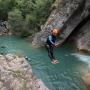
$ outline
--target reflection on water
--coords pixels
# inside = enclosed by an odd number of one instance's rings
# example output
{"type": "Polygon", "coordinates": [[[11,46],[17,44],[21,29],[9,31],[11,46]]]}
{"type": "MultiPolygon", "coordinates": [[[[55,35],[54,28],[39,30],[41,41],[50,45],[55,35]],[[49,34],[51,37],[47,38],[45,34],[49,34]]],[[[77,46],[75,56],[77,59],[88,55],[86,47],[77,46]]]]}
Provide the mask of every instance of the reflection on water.
{"type": "Polygon", "coordinates": [[[55,65],[51,64],[46,51],[45,48],[31,48],[33,47],[29,44],[31,43],[26,42],[26,41],[19,38],[16,38],[11,36],[7,36],[5,37],[0,37],[0,53],[15,53],[23,56],[27,56],[28,58],[28,62],[32,65],[33,73],[36,74],[37,77],[43,80],[43,82],[47,85],[50,90],[86,90],[86,88],[84,84],[81,79],[81,76],[84,71],[88,69],[86,62],[82,62],[84,61],[88,61],[90,58],[90,57],[86,56],[79,55],[77,54],[72,54],[75,53],[70,46],[70,45],[66,44],[68,45],[63,45],[62,47],[58,49],[54,49],[54,53],[59,62],[59,63],[55,65]],[[5,48],[1,48],[1,46],[5,46],[5,48]],[[81,60],[83,61],[80,61],[81,60]]]}

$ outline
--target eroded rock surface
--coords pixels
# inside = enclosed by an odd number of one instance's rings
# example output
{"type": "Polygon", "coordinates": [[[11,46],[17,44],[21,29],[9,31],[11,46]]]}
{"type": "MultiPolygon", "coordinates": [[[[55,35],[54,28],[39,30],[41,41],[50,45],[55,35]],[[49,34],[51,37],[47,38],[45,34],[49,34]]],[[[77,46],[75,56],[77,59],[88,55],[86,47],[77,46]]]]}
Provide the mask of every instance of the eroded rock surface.
{"type": "Polygon", "coordinates": [[[37,79],[35,78],[37,77],[33,76],[31,67],[27,62],[25,59],[25,58],[18,56],[10,54],[6,54],[8,55],[0,55],[0,90],[48,90],[48,89],[43,83],[41,80],[37,79]]]}

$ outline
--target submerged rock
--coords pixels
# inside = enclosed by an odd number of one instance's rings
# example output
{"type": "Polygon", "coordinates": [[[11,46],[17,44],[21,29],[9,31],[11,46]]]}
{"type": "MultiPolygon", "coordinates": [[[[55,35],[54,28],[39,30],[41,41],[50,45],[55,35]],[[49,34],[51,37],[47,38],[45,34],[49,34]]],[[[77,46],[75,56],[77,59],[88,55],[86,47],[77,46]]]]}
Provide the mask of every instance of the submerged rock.
{"type": "Polygon", "coordinates": [[[6,46],[1,46],[1,48],[6,48],[6,46]]]}
{"type": "Polygon", "coordinates": [[[30,65],[29,65],[25,59],[25,58],[15,55],[9,54],[5,55],[0,55],[0,90],[48,90],[48,89],[41,80],[38,79],[32,74],[32,70],[30,65]]]}

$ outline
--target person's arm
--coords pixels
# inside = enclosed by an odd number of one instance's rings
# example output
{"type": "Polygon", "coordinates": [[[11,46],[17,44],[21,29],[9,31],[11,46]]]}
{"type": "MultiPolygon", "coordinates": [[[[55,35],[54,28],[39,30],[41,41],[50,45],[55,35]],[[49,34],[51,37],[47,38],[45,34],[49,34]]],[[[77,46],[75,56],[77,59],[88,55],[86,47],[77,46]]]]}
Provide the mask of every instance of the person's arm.
{"type": "Polygon", "coordinates": [[[56,44],[52,41],[52,36],[49,36],[49,40],[53,46],[54,45],[56,44]]]}

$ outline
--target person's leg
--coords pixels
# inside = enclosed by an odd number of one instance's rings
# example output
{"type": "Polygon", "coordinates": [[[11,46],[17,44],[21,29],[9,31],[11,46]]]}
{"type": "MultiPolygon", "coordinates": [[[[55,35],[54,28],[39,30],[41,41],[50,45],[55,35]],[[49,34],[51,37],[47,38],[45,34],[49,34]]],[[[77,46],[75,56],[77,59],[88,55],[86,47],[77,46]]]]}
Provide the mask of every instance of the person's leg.
{"type": "Polygon", "coordinates": [[[50,49],[50,53],[52,57],[52,61],[51,62],[52,64],[56,64],[54,55],[53,54],[53,47],[51,45],[50,49]]]}
{"type": "Polygon", "coordinates": [[[48,55],[51,61],[53,60],[53,58],[51,52],[51,47],[48,45],[46,45],[46,48],[48,52],[48,55]]]}
{"type": "Polygon", "coordinates": [[[53,54],[53,47],[51,45],[49,51],[49,56],[51,56],[51,62],[52,64],[56,64],[54,55],[53,54]]]}
{"type": "Polygon", "coordinates": [[[50,52],[53,59],[55,60],[55,57],[53,53],[53,47],[51,45],[50,50],[50,52]]]}
{"type": "Polygon", "coordinates": [[[53,47],[51,45],[50,50],[50,51],[52,58],[52,60],[54,64],[58,63],[56,59],[55,58],[54,54],[53,53],[53,47]]]}
{"type": "Polygon", "coordinates": [[[53,47],[48,45],[46,45],[46,48],[48,52],[48,55],[51,61],[51,63],[55,64],[55,57],[53,55],[53,47]]]}

